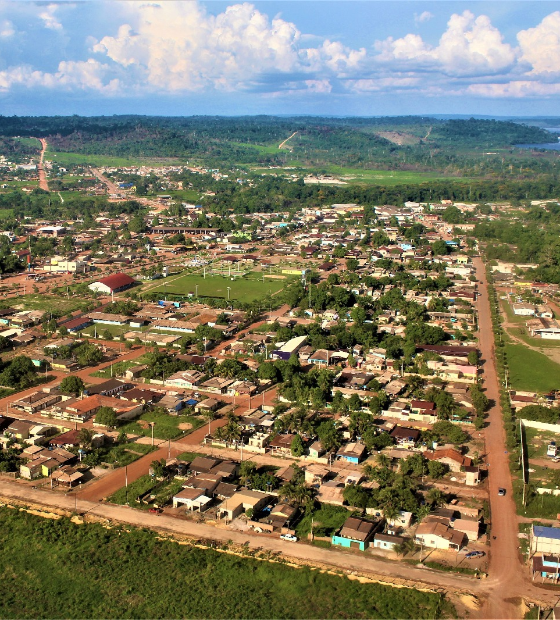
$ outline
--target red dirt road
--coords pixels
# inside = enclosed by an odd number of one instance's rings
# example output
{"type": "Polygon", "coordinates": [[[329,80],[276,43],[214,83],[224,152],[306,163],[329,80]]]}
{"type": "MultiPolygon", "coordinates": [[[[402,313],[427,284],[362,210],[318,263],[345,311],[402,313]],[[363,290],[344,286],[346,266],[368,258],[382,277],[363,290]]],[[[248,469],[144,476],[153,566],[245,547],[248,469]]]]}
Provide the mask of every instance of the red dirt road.
{"type": "Polygon", "coordinates": [[[484,384],[488,398],[496,403],[488,412],[488,424],[485,433],[487,460],[490,464],[489,471],[489,498],[491,511],[492,536],[490,543],[489,583],[491,587],[491,593],[475,618],[519,618],[524,615],[519,604],[520,598],[525,595],[544,596],[544,591],[536,588],[529,579],[521,563],[518,534],[518,523],[506,448],[506,438],[499,403],[499,390],[494,357],[494,338],[492,328],[486,273],[481,259],[475,259],[478,279],[483,283],[478,303],[479,317],[479,345],[483,362],[484,384]],[[502,497],[498,496],[498,487],[506,488],[506,495],[502,497]]]}
{"type": "Polygon", "coordinates": [[[38,140],[40,140],[42,147],[39,164],[37,166],[39,178],[39,186],[41,190],[49,191],[47,178],[45,172],[43,163],[44,157],[45,152],[47,148],[47,142],[43,137],[38,140]]]}

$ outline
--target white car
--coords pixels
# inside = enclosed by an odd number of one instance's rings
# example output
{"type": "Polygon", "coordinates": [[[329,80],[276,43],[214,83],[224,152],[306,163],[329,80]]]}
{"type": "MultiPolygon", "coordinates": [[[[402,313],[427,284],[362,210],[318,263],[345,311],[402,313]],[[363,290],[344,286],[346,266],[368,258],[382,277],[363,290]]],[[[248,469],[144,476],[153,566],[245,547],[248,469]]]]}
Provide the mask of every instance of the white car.
{"type": "Polygon", "coordinates": [[[297,542],[298,540],[299,539],[295,536],[291,534],[284,534],[280,536],[280,539],[293,542],[297,542]]]}

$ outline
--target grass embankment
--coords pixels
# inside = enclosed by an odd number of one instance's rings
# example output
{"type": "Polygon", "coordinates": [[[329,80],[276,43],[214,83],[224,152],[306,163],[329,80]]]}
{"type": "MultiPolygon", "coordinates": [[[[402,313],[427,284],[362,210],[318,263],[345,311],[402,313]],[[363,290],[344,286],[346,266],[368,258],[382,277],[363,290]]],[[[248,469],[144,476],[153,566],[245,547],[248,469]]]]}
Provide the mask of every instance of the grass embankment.
{"type": "Polygon", "coordinates": [[[560,388],[560,365],[552,361],[545,355],[519,344],[506,343],[505,349],[509,371],[509,375],[508,380],[511,388],[523,391],[533,391],[543,393],[560,388]]]}
{"type": "Polygon", "coordinates": [[[159,539],[155,533],[138,529],[106,529],[98,524],[76,525],[68,519],[52,520],[5,508],[0,508],[0,539],[3,552],[0,556],[0,572],[3,578],[3,595],[0,601],[0,618],[388,618],[442,618],[454,616],[454,610],[442,595],[374,584],[362,584],[342,576],[324,574],[306,567],[298,569],[279,564],[191,547],[159,539]]]}

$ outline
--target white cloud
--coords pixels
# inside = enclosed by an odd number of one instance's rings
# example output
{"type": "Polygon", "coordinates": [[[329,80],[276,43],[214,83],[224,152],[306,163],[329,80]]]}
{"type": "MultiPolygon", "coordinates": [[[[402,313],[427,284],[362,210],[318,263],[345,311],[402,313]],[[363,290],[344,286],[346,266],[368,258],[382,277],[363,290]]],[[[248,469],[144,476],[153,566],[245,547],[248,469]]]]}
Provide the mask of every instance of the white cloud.
{"type": "Polygon", "coordinates": [[[529,63],[532,67],[532,73],[536,74],[547,73],[560,73],[560,12],[556,11],[543,19],[540,24],[535,27],[520,31],[517,36],[521,52],[520,60],[529,63]]]}
{"type": "Polygon", "coordinates": [[[43,12],[39,13],[39,18],[42,19],[46,28],[56,30],[62,30],[62,25],[57,18],[55,14],[58,8],[58,4],[49,4],[43,12]]]}
{"type": "Polygon", "coordinates": [[[434,15],[428,11],[425,11],[420,14],[414,14],[414,21],[418,24],[426,22],[430,20],[434,17],[434,15]]]}
{"type": "Polygon", "coordinates": [[[506,83],[490,84],[472,84],[468,88],[466,93],[489,98],[523,98],[548,97],[560,95],[560,84],[556,83],[551,84],[525,80],[519,80],[506,83]]]}
{"type": "Polygon", "coordinates": [[[132,5],[128,23],[120,27],[116,36],[105,36],[92,47],[94,52],[104,54],[113,61],[124,67],[134,66],[142,72],[148,85],[170,91],[195,90],[212,87],[224,90],[233,90],[260,75],[269,72],[291,72],[299,69],[297,45],[300,34],[295,25],[276,17],[270,21],[268,17],[247,3],[230,6],[217,16],[208,15],[196,2],[163,4],[159,6],[147,5],[140,7],[132,5]]]}
{"type": "Polygon", "coordinates": [[[516,51],[508,44],[503,42],[503,38],[499,30],[494,27],[487,16],[481,15],[477,17],[469,11],[452,15],[448,23],[448,27],[435,47],[425,43],[419,35],[409,34],[397,40],[390,38],[375,44],[380,53],[376,59],[385,63],[398,62],[400,67],[407,66],[411,69],[438,71],[451,76],[489,75],[510,70],[516,62],[516,51]]]}

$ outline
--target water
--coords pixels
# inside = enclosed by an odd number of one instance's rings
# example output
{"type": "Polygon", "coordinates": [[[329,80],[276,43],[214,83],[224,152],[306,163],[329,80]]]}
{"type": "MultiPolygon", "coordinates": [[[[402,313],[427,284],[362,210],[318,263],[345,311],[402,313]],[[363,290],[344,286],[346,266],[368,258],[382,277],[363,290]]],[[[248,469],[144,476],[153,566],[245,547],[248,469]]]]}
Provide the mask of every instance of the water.
{"type": "Polygon", "coordinates": [[[560,150],[560,128],[550,127],[552,128],[544,128],[550,132],[559,139],[559,141],[554,143],[540,144],[518,144],[514,146],[524,149],[539,149],[559,151],[560,150]]]}

